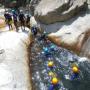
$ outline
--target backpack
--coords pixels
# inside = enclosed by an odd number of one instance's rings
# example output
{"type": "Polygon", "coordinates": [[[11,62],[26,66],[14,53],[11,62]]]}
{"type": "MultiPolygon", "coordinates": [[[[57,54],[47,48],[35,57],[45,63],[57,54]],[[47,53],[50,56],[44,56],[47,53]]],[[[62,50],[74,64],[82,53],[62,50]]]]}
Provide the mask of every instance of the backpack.
{"type": "Polygon", "coordinates": [[[36,27],[32,27],[31,30],[31,31],[35,36],[37,33],[37,28],[36,27]]]}

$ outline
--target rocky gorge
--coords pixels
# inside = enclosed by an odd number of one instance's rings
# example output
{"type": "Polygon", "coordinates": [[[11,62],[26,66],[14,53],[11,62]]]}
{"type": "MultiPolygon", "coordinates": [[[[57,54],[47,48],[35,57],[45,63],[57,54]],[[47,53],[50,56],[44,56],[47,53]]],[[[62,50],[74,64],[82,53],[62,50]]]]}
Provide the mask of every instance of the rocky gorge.
{"type": "MultiPolygon", "coordinates": [[[[31,10],[33,14],[34,15],[36,20],[40,23],[41,26],[45,31],[51,33],[48,36],[49,39],[56,44],[62,47],[66,48],[75,52],[76,53],[81,55],[83,47],[85,48],[86,43],[90,35],[90,22],[89,24],[90,16],[90,11],[89,7],[90,1],[88,0],[53,0],[55,1],[49,0],[32,0],[31,3],[31,10]]],[[[89,51],[88,49],[88,53],[89,55],[89,51]]],[[[87,56],[89,56],[88,54],[87,56]]],[[[87,46],[86,47],[87,49],[87,46]]]]}
{"type": "MultiPolygon", "coordinates": [[[[3,22],[0,25],[4,28],[0,27],[1,32],[0,41],[0,49],[1,47],[0,54],[0,74],[1,72],[0,79],[1,79],[0,84],[0,89],[2,90],[89,90],[90,88],[90,36],[90,22],[89,24],[90,18],[90,8],[89,4],[90,4],[89,0],[37,0],[31,0],[30,5],[30,10],[32,14],[32,15],[30,19],[30,25],[31,27],[35,27],[39,26],[39,29],[49,34],[47,34],[48,39],[41,39],[41,36],[45,33],[38,33],[35,37],[29,28],[25,27],[25,31],[20,26],[18,32],[13,28],[14,29],[9,31],[7,26],[4,21],[2,17],[0,20],[3,22]],[[73,66],[79,67],[78,68],[79,72],[77,77],[76,78],[72,77],[74,74],[72,70],[73,66]],[[55,89],[52,88],[53,85],[52,80],[55,76],[58,80],[58,82],[59,86],[58,87],[57,85],[55,89]],[[52,60],[53,64],[52,68],[50,68],[48,64],[52,60]]],[[[2,14],[1,9],[0,13],[1,12],[0,16],[3,16],[4,12],[4,10],[2,14]]]]}

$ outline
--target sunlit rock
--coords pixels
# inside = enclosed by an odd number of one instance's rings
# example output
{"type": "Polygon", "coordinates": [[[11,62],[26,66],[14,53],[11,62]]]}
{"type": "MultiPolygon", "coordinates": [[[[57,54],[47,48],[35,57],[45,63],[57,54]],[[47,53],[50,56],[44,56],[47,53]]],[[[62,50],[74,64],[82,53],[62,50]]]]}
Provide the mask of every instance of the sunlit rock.
{"type": "Polygon", "coordinates": [[[13,81],[13,77],[11,72],[10,71],[9,69],[8,71],[8,66],[2,63],[0,65],[0,86],[6,85],[12,82],[13,81]]]}
{"type": "Polygon", "coordinates": [[[0,90],[15,90],[13,89],[20,90],[31,90],[32,86],[31,88],[30,77],[29,61],[29,59],[28,48],[31,42],[30,39],[30,30],[27,28],[24,29],[26,30],[20,30],[23,32],[17,32],[13,30],[14,31],[9,31],[0,33],[0,90]]]}
{"type": "Polygon", "coordinates": [[[37,21],[36,21],[34,16],[33,15],[30,19],[30,23],[31,27],[36,26],[37,26],[37,21]]]}
{"type": "Polygon", "coordinates": [[[65,21],[71,18],[81,11],[82,9],[83,11],[87,8],[88,4],[87,6],[87,0],[52,0],[54,1],[50,0],[32,0],[31,3],[31,9],[35,16],[37,20],[43,23],[47,24],[63,21],[65,21]]]}
{"type": "Polygon", "coordinates": [[[81,56],[85,56],[89,58],[90,58],[90,36],[88,39],[84,44],[81,50],[81,55],[80,53],[81,56]]]}
{"type": "MultiPolygon", "coordinates": [[[[49,39],[58,45],[66,48],[70,50],[73,50],[75,52],[80,53],[81,49],[83,45],[90,35],[90,23],[87,22],[90,20],[90,14],[86,14],[85,16],[81,17],[79,17],[69,25],[65,25],[58,30],[54,33],[53,31],[53,33],[49,34],[49,39]]],[[[52,28],[53,29],[52,27],[51,32],[52,32],[52,28]]],[[[58,26],[59,28],[59,25],[58,26]]]]}

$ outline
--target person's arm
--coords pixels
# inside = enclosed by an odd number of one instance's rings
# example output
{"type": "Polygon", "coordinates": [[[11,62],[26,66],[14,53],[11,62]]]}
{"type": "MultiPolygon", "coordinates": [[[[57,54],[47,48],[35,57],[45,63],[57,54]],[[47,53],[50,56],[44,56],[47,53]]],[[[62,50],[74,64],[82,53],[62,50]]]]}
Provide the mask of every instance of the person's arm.
{"type": "Polygon", "coordinates": [[[26,19],[26,18],[24,14],[23,15],[25,21],[26,19]]]}

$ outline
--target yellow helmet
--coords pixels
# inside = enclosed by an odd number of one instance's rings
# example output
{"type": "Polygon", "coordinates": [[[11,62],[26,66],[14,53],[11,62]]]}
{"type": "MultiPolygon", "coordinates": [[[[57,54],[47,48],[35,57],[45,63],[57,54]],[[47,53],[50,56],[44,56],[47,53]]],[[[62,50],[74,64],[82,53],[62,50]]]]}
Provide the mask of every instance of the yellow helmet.
{"type": "Polygon", "coordinates": [[[53,79],[52,77],[51,83],[54,85],[58,84],[59,81],[58,78],[54,77],[53,79]]]}
{"type": "Polygon", "coordinates": [[[73,72],[75,73],[79,73],[79,70],[77,66],[73,66],[72,69],[73,72]]]}
{"type": "Polygon", "coordinates": [[[49,61],[48,63],[48,67],[53,67],[54,66],[54,62],[53,61],[49,61]]]}

